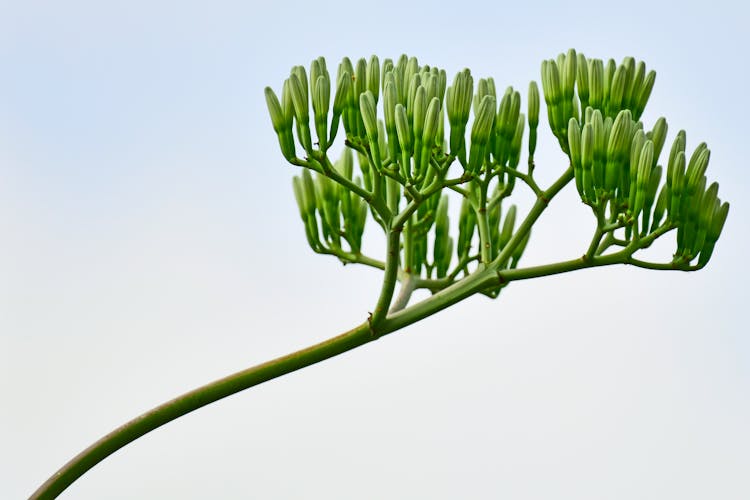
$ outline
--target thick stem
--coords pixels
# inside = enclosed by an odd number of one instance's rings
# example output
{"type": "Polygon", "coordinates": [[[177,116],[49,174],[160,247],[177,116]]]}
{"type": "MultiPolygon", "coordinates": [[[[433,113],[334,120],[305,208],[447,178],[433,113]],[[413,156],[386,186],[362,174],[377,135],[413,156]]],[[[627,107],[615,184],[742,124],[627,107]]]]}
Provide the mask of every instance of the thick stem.
{"type": "Polygon", "coordinates": [[[52,499],[56,497],[84,473],[113,453],[126,445],[153,430],[192,411],[251,387],[343,353],[376,339],[371,333],[369,324],[366,322],[353,329],[338,336],[293,353],[236,373],[186,393],[143,414],[111,432],[80,453],[61,468],[31,495],[30,499],[52,499]]]}
{"type": "Polygon", "coordinates": [[[401,228],[390,229],[387,234],[387,238],[386,259],[384,275],[381,291],[374,310],[371,315],[369,320],[374,336],[379,325],[385,319],[392,299],[394,294],[395,286],[398,277],[399,261],[401,228]]]}

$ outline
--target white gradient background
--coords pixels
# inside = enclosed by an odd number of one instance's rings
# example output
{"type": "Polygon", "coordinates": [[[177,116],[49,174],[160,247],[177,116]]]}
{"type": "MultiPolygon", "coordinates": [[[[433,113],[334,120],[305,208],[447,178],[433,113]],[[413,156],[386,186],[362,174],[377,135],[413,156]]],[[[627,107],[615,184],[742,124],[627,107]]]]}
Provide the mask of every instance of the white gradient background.
{"type": "MultiPolygon", "coordinates": [[[[218,377],[334,335],[362,321],[376,298],[380,274],[313,254],[307,246],[289,185],[295,169],[282,161],[264,104],[263,86],[279,88],[290,67],[324,54],[333,69],[342,55],[396,57],[403,51],[452,74],[463,68],[525,90],[530,79],[538,79],[540,62],[572,46],[592,57],[641,58],[659,73],[645,118],[649,127],[660,114],[669,118],[669,142],[679,128],[687,128],[689,149],[704,139],[713,151],[709,177],[721,181],[720,195],[733,205],[711,265],[697,274],[658,272],[622,267],[598,269],[513,284],[495,301],[477,297],[370,345],[209,406],[148,435],[99,464],[60,497],[74,499],[250,498],[381,499],[750,499],[750,338],[748,334],[748,187],[747,13],[731,3],[571,2],[566,7],[519,1],[505,8],[495,3],[339,2],[288,2],[278,6],[248,2],[55,2],[3,0],[0,9],[0,499],[24,498],[71,456],[119,424],[169,398],[218,377]]],[[[536,228],[524,264],[545,263],[579,256],[587,244],[594,222],[571,186],[558,198],[536,228]]],[[[562,172],[565,163],[542,120],[538,176],[546,186],[562,172]]],[[[670,236],[656,251],[668,259],[674,246],[670,236]]],[[[379,238],[371,238],[369,252],[380,256],[379,238]]]]}

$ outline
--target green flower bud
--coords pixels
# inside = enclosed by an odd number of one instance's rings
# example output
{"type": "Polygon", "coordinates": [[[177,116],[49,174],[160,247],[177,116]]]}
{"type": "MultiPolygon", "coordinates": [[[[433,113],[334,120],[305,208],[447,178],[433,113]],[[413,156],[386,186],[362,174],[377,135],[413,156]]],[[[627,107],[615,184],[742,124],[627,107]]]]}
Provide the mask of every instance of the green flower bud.
{"type": "Polygon", "coordinates": [[[422,77],[422,84],[425,88],[426,92],[427,102],[429,102],[432,98],[437,96],[437,73],[432,71],[425,73],[422,77]]]}
{"type": "Polygon", "coordinates": [[[631,79],[623,100],[623,107],[633,110],[644,82],[645,74],[645,62],[640,61],[635,68],[631,79]]]}
{"type": "Polygon", "coordinates": [[[468,69],[466,69],[461,72],[456,74],[452,87],[447,90],[446,99],[446,106],[449,122],[452,127],[465,126],[468,120],[473,94],[473,79],[468,69]]]}
{"type": "Polygon", "coordinates": [[[481,100],[485,95],[490,95],[489,88],[488,84],[486,79],[481,79],[478,81],[477,90],[473,99],[473,107],[475,115],[476,115],[478,111],[478,107],[481,100]]]}
{"type": "Polygon", "coordinates": [[[270,87],[265,87],[264,91],[267,105],[272,122],[273,127],[276,133],[279,134],[283,131],[291,129],[291,123],[284,114],[280,103],[276,95],[270,87]]]}
{"type": "Polygon", "coordinates": [[[604,188],[604,172],[606,160],[606,136],[604,122],[600,111],[597,108],[592,114],[593,150],[592,180],[595,188],[604,188]]]}
{"type": "Polygon", "coordinates": [[[555,136],[560,137],[560,133],[566,126],[562,104],[560,77],[556,61],[551,60],[545,60],[542,65],[542,85],[546,104],[547,104],[549,122],[552,130],[555,136]]]}
{"type": "Polygon", "coordinates": [[[398,148],[398,141],[396,125],[395,108],[398,102],[397,93],[393,77],[385,85],[383,94],[383,104],[386,130],[388,135],[389,151],[390,158],[394,160],[397,158],[398,148]]]}
{"type": "Polygon", "coordinates": [[[366,68],[367,89],[372,92],[375,102],[377,102],[379,98],[380,80],[380,66],[378,56],[372,55],[366,68]]]}
{"type": "Polygon", "coordinates": [[[409,83],[407,95],[407,101],[406,106],[407,116],[411,122],[413,121],[414,109],[414,103],[418,89],[421,85],[421,78],[419,74],[414,74],[409,83]]]}
{"type": "Polygon", "coordinates": [[[656,74],[652,69],[646,76],[643,84],[638,95],[638,98],[633,107],[634,116],[636,120],[642,115],[652,91],[656,76],[656,74]]]}
{"type": "Polygon", "coordinates": [[[475,118],[471,133],[471,143],[469,163],[467,170],[474,173],[478,171],[484,160],[486,147],[493,129],[496,101],[492,96],[486,95],[480,104],[479,111],[475,118]]]}
{"type": "Polygon", "coordinates": [[[459,260],[467,256],[470,250],[471,244],[476,228],[476,214],[472,208],[468,198],[463,198],[460,211],[459,224],[459,234],[457,244],[457,256],[459,260]]]}
{"type": "MultiPolygon", "coordinates": [[[[665,183],[661,189],[655,205],[652,224],[649,232],[654,232],[660,225],[667,209],[668,201],[670,197],[670,188],[665,183]]],[[[644,224],[644,230],[646,227],[644,224]]]]}
{"type": "Polygon", "coordinates": [[[332,143],[336,135],[339,123],[339,119],[342,115],[346,106],[350,102],[351,82],[351,74],[344,70],[338,79],[337,86],[334,98],[333,109],[333,116],[331,124],[331,130],[329,140],[329,144],[332,143]]]}
{"type": "Polygon", "coordinates": [[[502,230],[500,234],[498,248],[503,249],[511,239],[513,233],[515,222],[516,214],[516,210],[517,210],[515,205],[511,205],[505,217],[502,230]]]}
{"type": "Polygon", "coordinates": [[[445,137],[445,119],[444,106],[440,105],[440,110],[438,116],[438,125],[435,137],[435,145],[439,148],[442,153],[447,154],[446,150],[445,137]]]}
{"type": "Polygon", "coordinates": [[[315,59],[311,62],[310,73],[311,95],[314,96],[318,77],[323,75],[319,59],[315,59]]]}
{"type": "Polygon", "coordinates": [[[701,251],[698,263],[698,265],[702,267],[707,264],[714,250],[715,244],[718,239],[727,217],[729,208],[729,204],[725,202],[725,203],[715,210],[712,218],[712,222],[706,236],[706,240],[701,251]]]}
{"type": "Polygon", "coordinates": [[[411,130],[404,106],[399,103],[395,108],[395,117],[397,133],[401,150],[405,152],[411,153],[413,144],[411,130]]]}
{"type": "MultiPolygon", "coordinates": [[[[520,160],[520,152],[525,124],[526,120],[524,114],[519,114],[514,134],[510,144],[510,153],[508,166],[515,169],[518,165],[520,160]]],[[[515,177],[511,178],[515,180],[515,177]]]]}
{"type": "Polygon", "coordinates": [[[626,66],[620,64],[617,68],[614,74],[610,91],[609,101],[607,109],[609,115],[613,116],[622,109],[622,101],[627,84],[628,75],[626,66]]]}
{"type": "Polygon", "coordinates": [[[611,116],[612,107],[610,103],[611,99],[610,97],[615,73],[616,73],[616,64],[613,59],[609,59],[604,69],[603,90],[603,107],[606,111],[606,116],[611,116]]]}
{"type": "Polygon", "coordinates": [[[437,132],[441,108],[440,101],[437,97],[433,97],[430,102],[427,108],[424,120],[423,129],[423,144],[431,146],[434,145],[435,135],[437,132]]]}
{"type": "Polygon", "coordinates": [[[578,88],[578,94],[581,104],[581,106],[584,110],[589,104],[589,81],[588,62],[583,54],[578,53],[576,68],[577,71],[576,80],[578,88]]]}
{"type": "Polygon", "coordinates": [[[519,91],[514,91],[510,86],[509,101],[508,108],[503,116],[502,129],[503,133],[508,139],[512,138],[517,127],[518,119],[520,112],[521,101],[519,91]]]}
{"type": "Polygon", "coordinates": [[[714,242],[718,240],[720,236],[728,214],[729,208],[729,202],[724,202],[717,211],[713,214],[707,236],[707,240],[714,242]]]}
{"type": "Polygon", "coordinates": [[[540,105],[539,98],[539,90],[536,82],[532,80],[529,85],[528,96],[528,119],[530,128],[537,128],[539,121],[539,109],[540,105]]]}
{"type": "Polygon", "coordinates": [[[559,77],[559,73],[556,62],[552,60],[544,60],[542,63],[542,84],[545,101],[548,106],[555,105],[559,103],[561,99],[559,77]]]}
{"type": "Polygon", "coordinates": [[[604,83],[604,71],[602,59],[593,59],[589,61],[589,105],[595,109],[603,109],[604,83]]]}
{"type": "Polygon", "coordinates": [[[437,130],[440,117],[440,102],[437,97],[433,97],[427,109],[424,120],[422,139],[421,165],[428,166],[431,158],[432,150],[435,145],[435,137],[437,130]]]}
{"type": "Polygon", "coordinates": [[[427,100],[425,88],[423,86],[419,86],[416,93],[413,103],[413,128],[415,139],[417,138],[421,139],[423,133],[425,116],[427,107],[427,100]]]}
{"type": "Polygon", "coordinates": [[[642,129],[637,129],[634,134],[631,141],[629,164],[630,165],[631,179],[635,180],[637,176],[637,168],[643,146],[646,140],[646,135],[642,129]]]}
{"type": "Polygon", "coordinates": [[[305,222],[307,218],[307,205],[304,196],[304,189],[302,180],[299,176],[294,176],[292,180],[293,182],[293,189],[296,202],[297,202],[301,219],[305,222]]]}
{"type": "Polygon", "coordinates": [[[573,99],[577,70],[577,57],[574,49],[569,49],[569,50],[565,58],[564,67],[560,68],[562,72],[562,89],[561,87],[563,99],[569,102],[573,99]]]}
{"type": "Polygon", "coordinates": [[[672,220],[676,222],[681,219],[682,204],[681,200],[685,189],[685,155],[683,151],[678,151],[675,159],[671,177],[668,174],[668,181],[671,191],[671,201],[669,209],[669,215],[672,220]]]}
{"type": "Polygon", "coordinates": [[[289,86],[296,119],[301,123],[309,123],[309,106],[307,98],[307,93],[301,82],[296,74],[292,74],[289,79],[289,86]]]}
{"type": "Polygon", "coordinates": [[[719,186],[717,182],[713,182],[705,192],[702,198],[700,209],[698,216],[698,228],[695,242],[692,248],[693,255],[697,255],[702,249],[707,238],[708,232],[710,231],[715,211],[719,209],[720,203],[718,199],[718,190],[719,186]]]}
{"type": "Polygon", "coordinates": [[[377,169],[379,170],[381,166],[381,160],[379,140],[378,125],[375,100],[371,91],[367,90],[360,97],[360,113],[369,142],[371,155],[377,169]]]}
{"type": "Polygon", "coordinates": [[[441,197],[436,210],[435,223],[435,238],[433,252],[433,259],[436,269],[438,278],[444,277],[450,264],[452,249],[452,242],[449,235],[448,198],[445,194],[441,197]]]}
{"type": "Polygon", "coordinates": [[[651,139],[654,143],[654,160],[656,164],[663,148],[666,138],[668,128],[666,120],[664,117],[660,117],[655,124],[652,133],[651,139]]]}
{"type": "Polygon", "coordinates": [[[337,77],[337,81],[340,80],[344,72],[348,72],[350,76],[355,74],[354,70],[354,66],[352,65],[351,61],[348,57],[344,57],[338,67],[337,77]]]}
{"type": "Polygon", "coordinates": [[[300,88],[303,95],[303,99],[306,104],[309,102],[308,83],[307,75],[304,66],[296,66],[292,68],[292,75],[296,76],[300,84],[300,88]]]}
{"type": "Polygon", "coordinates": [[[381,69],[381,88],[384,89],[386,81],[386,75],[394,70],[394,65],[392,59],[386,58],[383,62],[381,69]]]}
{"type": "MultiPolygon", "coordinates": [[[[684,153],[686,145],[686,134],[684,130],[680,130],[677,135],[674,141],[670,152],[668,168],[668,174],[670,169],[673,169],[673,165],[675,164],[677,153],[681,151],[684,153]]],[[[668,179],[670,178],[668,175],[668,179]]]]}
{"type": "Polygon", "coordinates": [[[692,193],[698,182],[704,175],[708,165],[710,157],[710,152],[705,143],[700,144],[691,157],[686,175],[687,179],[687,190],[692,193]]]}
{"type": "Polygon", "coordinates": [[[281,107],[283,113],[286,121],[287,121],[291,124],[293,122],[295,114],[292,96],[291,93],[291,85],[289,79],[284,81],[282,90],[281,107]]]}
{"type": "Polygon", "coordinates": [[[365,127],[367,135],[370,141],[377,143],[378,137],[376,106],[374,95],[370,92],[367,91],[359,96],[360,106],[360,111],[365,127]]]}
{"type": "Polygon", "coordinates": [[[570,118],[568,126],[568,133],[569,155],[572,165],[574,169],[575,183],[580,196],[584,198],[583,183],[583,176],[582,161],[581,157],[582,153],[581,148],[581,132],[580,127],[576,118],[570,118]]]}
{"type": "MultiPolygon", "coordinates": [[[[446,71],[442,69],[438,71],[436,82],[437,95],[436,96],[442,104],[445,97],[447,82],[447,76],[446,71]]],[[[494,88],[494,81],[493,86],[494,88]]]]}
{"type": "Polygon", "coordinates": [[[624,57],[622,64],[626,70],[626,76],[625,87],[623,91],[623,96],[621,100],[621,109],[631,109],[626,105],[630,99],[630,91],[631,93],[636,70],[635,61],[633,57],[624,57]]]}
{"type": "Polygon", "coordinates": [[[612,127],[607,146],[607,159],[611,158],[620,161],[626,159],[630,150],[630,140],[632,136],[631,132],[633,123],[631,114],[629,110],[621,110],[617,115],[612,127]]]}
{"type": "Polygon", "coordinates": [[[529,159],[530,165],[533,161],[533,157],[535,152],[537,139],[537,129],[539,118],[539,93],[537,85],[535,81],[531,81],[529,85],[528,100],[529,139],[528,144],[529,159]]]}
{"type": "Polygon", "coordinates": [[[633,137],[630,150],[628,182],[628,192],[629,200],[628,205],[631,209],[635,204],[638,170],[638,165],[643,147],[646,141],[646,137],[642,129],[637,129],[633,137]]]}
{"type": "Polygon", "coordinates": [[[653,142],[646,140],[639,159],[637,180],[636,187],[636,196],[632,214],[634,218],[637,218],[643,208],[645,200],[647,195],[647,191],[651,176],[651,171],[653,159],[653,142]]]}
{"type": "Polygon", "coordinates": [[[605,176],[605,190],[613,192],[617,185],[620,179],[620,173],[628,156],[630,148],[631,128],[631,115],[629,110],[622,110],[617,115],[609,135],[607,146],[605,176]]]}
{"type": "MultiPolygon", "coordinates": [[[[355,67],[354,78],[354,84],[355,98],[358,99],[361,94],[368,90],[367,71],[367,63],[364,58],[360,58],[357,62],[355,67]]],[[[374,99],[374,93],[373,96],[374,99]]]]}
{"type": "Polygon", "coordinates": [[[643,207],[643,216],[641,230],[641,235],[646,236],[650,221],[651,209],[655,200],[662,173],[662,166],[656,166],[651,169],[650,178],[646,187],[646,194],[643,207]]]}
{"type": "Polygon", "coordinates": [[[517,92],[514,93],[512,87],[508,87],[505,92],[500,104],[495,125],[496,132],[495,143],[492,151],[498,163],[505,164],[510,154],[510,143],[515,132],[520,104],[520,97],[517,92]]]}
{"type": "Polygon", "coordinates": [[[303,197],[305,205],[305,213],[309,215],[315,214],[316,205],[315,184],[309,170],[305,168],[302,172],[302,177],[303,197]]]}
{"type": "Polygon", "coordinates": [[[583,198],[584,202],[593,202],[596,198],[593,182],[593,176],[592,169],[594,161],[594,135],[592,123],[586,123],[583,128],[581,136],[581,148],[582,180],[583,198]]]}
{"type": "Polygon", "coordinates": [[[702,176],[693,192],[689,192],[687,198],[682,199],[688,203],[683,203],[681,207],[681,225],[678,229],[678,248],[681,252],[681,254],[690,260],[696,256],[694,249],[698,234],[698,226],[701,203],[705,191],[706,177],[702,176]],[[679,229],[683,229],[681,235],[679,229]]]}
{"type": "Polygon", "coordinates": [[[304,149],[309,153],[312,149],[312,143],[309,126],[309,111],[307,97],[307,93],[299,79],[296,73],[290,76],[289,80],[289,87],[297,123],[297,132],[298,138],[304,149]]]}
{"type": "Polygon", "coordinates": [[[330,99],[330,83],[325,75],[319,75],[314,88],[312,103],[315,117],[315,122],[316,132],[321,149],[326,149],[327,137],[327,118],[330,99]]]}
{"type": "Polygon", "coordinates": [[[404,82],[410,82],[415,74],[419,74],[419,66],[417,58],[411,57],[407,61],[404,77],[405,77],[404,82]]]}

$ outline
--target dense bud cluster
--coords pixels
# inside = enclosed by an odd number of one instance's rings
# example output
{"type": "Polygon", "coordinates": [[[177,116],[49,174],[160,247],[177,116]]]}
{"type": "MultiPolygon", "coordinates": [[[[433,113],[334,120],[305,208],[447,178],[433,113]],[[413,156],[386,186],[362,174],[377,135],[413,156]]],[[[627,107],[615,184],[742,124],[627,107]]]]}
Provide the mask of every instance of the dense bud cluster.
{"type": "MultiPolygon", "coordinates": [[[[444,69],[419,64],[416,58],[403,55],[397,60],[360,59],[354,64],[346,57],[339,64],[331,108],[331,80],[323,57],[312,62],[308,78],[304,68],[296,65],[282,87],[281,101],[270,87],[265,90],[268,107],[283,155],[288,161],[308,168],[294,180],[294,189],[310,245],[316,252],[336,254],[346,262],[360,253],[367,204],[374,219],[385,229],[408,204],[419,200],[418,206],[404,220],[401,267],[407,272],[442,278],[448,275],[454,250],[464,272],[468,263],[480,258],[469,251],[478,232],[477,220],[488,229],[488,258],[497,256],[512,232],[515,208],[501,221],[501,199],[511,194],[516,178],[505,171],[518,169],[526,121],[519,92],[510,87],[498,97],[493,78],[481,79],[476,83],[468,68],[456,74],[450,86],[444,69]],[[466,206],[459,225],[461,248],[455,248],[448,224],[448,197],[440,193],[449,171],[456,161],[462,168],[456,184],[466,184],[466,206]],[[327,166],[327,151],[333,143],[341,124],[346,136],[347,151],[341,161],[327,166]],[[353,175],[351,150],[356,152],[360,176],[353,175]],[[312,140],[310,122],[310,103],[317,141],[312,140]]],[[[529,128],[534,138],[528,149],[533,156],[539,112],[539,92],[535,82],[530,83],[529,128]]],[[[527,238],[505,265],[519,260],[527,238]]]]}
{"type": "Polygon", "coordinates": [[[542,66],[542,77],[551,128],[568,154],[574,170],[576,187],[583,201],[613,223],[619,222],[623,225],[626,240],[637,239],[670,228],[677,228],[677,251],[674,256],[674,264],[687,264],[700,255],[699,266],[707,264],[728,213],[728,204],[718,198],[718,183],[707,188],[705,174],[710,154],[704,142],[695,149],[685,171],[685,131],[680,131],[674,141],[667,165],[667,180],[659,189],[664,171],[659,159],[665,144],[668,129],[666,119],[659,117],[651,131],[644,131],[644,124],[638,120],[649,98],[655,78],[654,71],[646,73],[645,64],[627,56],[619,66],[612,59],[605,65],[598,59],[589,60],[571,50],[554,60],[545,61],[542,66]],[[561,125],[562,120],[567,120],[564,134],[561,125]]]}
{"type": "MultiPolygon", "coordinates": [[[[398,272],[432,281],[433,290],[490,264],[496,271],[515,268],[528,242],[530,225],[517,234],[515,205],[503,214],[502,201],[511,194],[519,178],[543,201],[544,194],[533,179],[541,96],[536,81],[529,84],[525,115],[520,93],[510,86],[500,94],[492,77],[475,80],[468,68],[457,73],[450,82],[445,71],[403,55],[397,59],[342,59],[333,82],[323,58],[314,59],[308,71],[296,65],[283,85],[280,100],[271,88],[265,88],[266,101],[283,156],[291,163],[306,168],[293,182],[309,245],[317,252],[336,255],[344,262],[360,262],[387,269],[390,264],[362,256],[362,234],[369,214],[387,234],[396,232],[398,272]],[[450,235],[447,188],[463,196],[455,239],[450,235]],[[346,151],[338,162],[329,161],[327,154],[341,128],[345,134],[346,151]],[[528,124],[528,172],[520,172],[523,137],[528,124]]],[[[710,154],[705,144],[699,145],[686,162],[684,130],[674,139],[665,168],[659,161],[667,139],[667,121],[660,117],[649,131],[640,120],[655,82],[655,72],[628,56],[619,65],[613,60],[590,59],[572,49],[541,64],[541,83],[550,128],[570,161],[572,178],[582,201],[591,207],[597,218],[597,235],[585,257],[590,260],[614,244],[626,248],[622,259],[633,264],[632,253],[672,229],[677,229],[677,248],[671,266],[680,269],[700,268],[708,262],[730,208],[718,198],[718,183],[707,185],[705,174],[710,154]]],[[[500,287],[484,289],[485,294],[496,297],[500,287]]]]}

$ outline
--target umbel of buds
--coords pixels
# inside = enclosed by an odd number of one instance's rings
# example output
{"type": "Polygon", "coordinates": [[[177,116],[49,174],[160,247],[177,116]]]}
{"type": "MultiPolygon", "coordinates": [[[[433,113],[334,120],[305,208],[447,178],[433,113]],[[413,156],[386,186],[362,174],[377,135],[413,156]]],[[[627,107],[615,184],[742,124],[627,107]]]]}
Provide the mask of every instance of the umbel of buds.
{"type": "MultiPolygon", "coordinates": [[[[517,208],[513,204],[504,212],[502,206],[520,179],[541,201],[550,202],[533,177],[540,109],[538,83],[530,81],[525,109],[518,91],[510,87],[498,95],[493,78],[475,78],[467,68],[455,74],[449,86],[446,71],[403,55],[396,59],[342,59],[333,83],[323,57],[313,61],[308,74],[302,66],[295,66],[281,88],[281,100],[270,87],[265,90],[271,121],[285,159],[304,170],[292,182],[308,242],[314,251],[337,256],[343,263],[360,263],[385,270],[408,293],[419,287],[438,292],[478,272],[495,272],[497,283],[477,291],[494,298],[512,275],[529,240],[531,225],[538,215],[532,210],[524,224],[516,228],[517,208]],[[364,255],[361,239],[369,217],[392,239],[384,260],[364,255]],[[455,237],[451,236],[448,194],[462,198],[455,237]],[[345,153],[337,160],[329,159],[328,152],[343,128],[345,153]],[[524,134],[528,125],[528,170],[519,170],[524,134]]],[[[711,152],[702,142],[686,160],[686,133],[681,130],[674,139],[664,167],[660,161],[667,137],[667,119],[659,118],[648,131],[640,120],[651,93],[657,75],[642,62],[627,56],[619,65],[613,60],[590,59],[572,49],[541,64],[541,84],[550,127],[568,161],[570,177],[584,203],[592,208],[598,228],[582,260],[589,265],[600,265],[618,254],[621,262],[653,268],[692,270],[705,266],[713,252],[730,207],[718,197],[718,183],[708,184],[705,174],[711,152]],[[675,229],[677,249],[670,262],[661,264],[639,261],[633,254],[675,229]]],[[[374,314],[378,320],[392,302],[382,302],[374,314]]]]}

